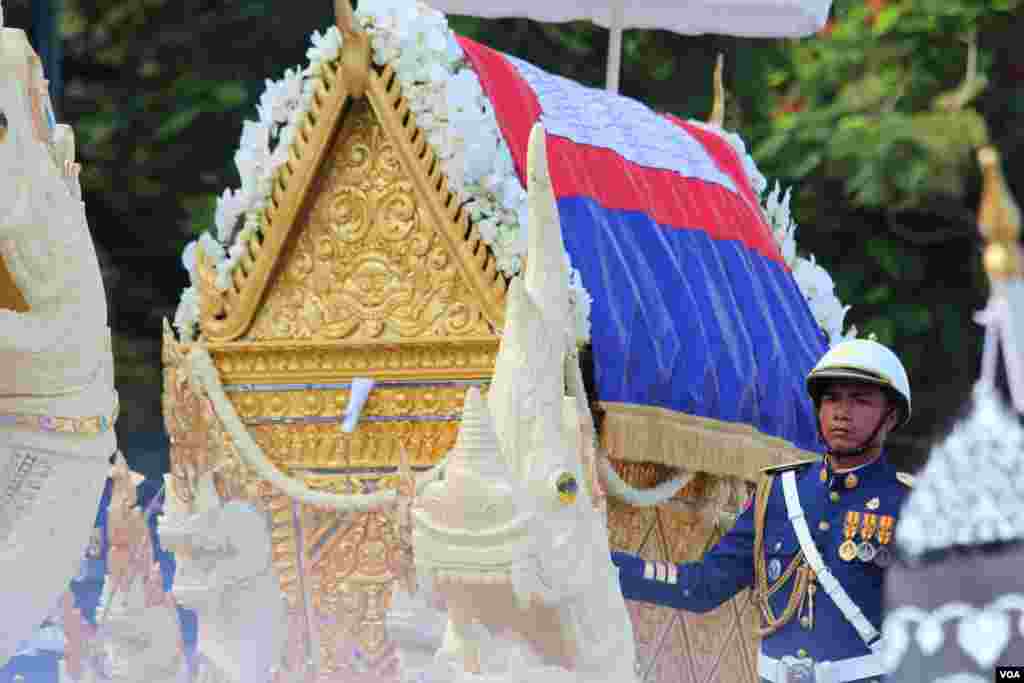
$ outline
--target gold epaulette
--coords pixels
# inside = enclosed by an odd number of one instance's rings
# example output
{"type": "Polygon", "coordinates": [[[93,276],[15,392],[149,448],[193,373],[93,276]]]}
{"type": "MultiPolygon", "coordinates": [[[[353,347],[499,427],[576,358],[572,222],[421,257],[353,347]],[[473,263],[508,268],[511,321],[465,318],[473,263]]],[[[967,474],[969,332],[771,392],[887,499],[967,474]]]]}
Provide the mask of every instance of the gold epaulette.
{"type": "Polygon", "coordinates": [[[801,468],[805,466],[822,463],[820,458],[813,458],[767,467],[762,469],[762,474],[777,474],[788,470],[801,468]]]}
{"type": "Polygon", "coordinates": [[[904,472],[897,472],[896,477],[899,482],[905,486],[909,488],[913,488],[915,480],[915,476],[911,474],[904,472]]]}

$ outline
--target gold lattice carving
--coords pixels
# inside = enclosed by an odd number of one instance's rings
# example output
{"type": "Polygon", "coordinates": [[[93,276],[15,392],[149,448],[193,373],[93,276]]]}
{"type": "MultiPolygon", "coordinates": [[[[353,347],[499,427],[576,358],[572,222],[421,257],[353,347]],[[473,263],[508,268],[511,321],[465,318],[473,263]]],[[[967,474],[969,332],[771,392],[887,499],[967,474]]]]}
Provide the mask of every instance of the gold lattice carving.
{"type": "MultiPolygon", "coordinates": [[[[706,615],[691,614],[636,602],[627,602],[635,634],[638,663],[650,683],[708,683],[715,681],[754,682],[758,641],[752,636],[748,591],[744,592],[706,615]],[[746,609],[741,620],[738,614],[746,609]]],[[[634,508],[614,499],[609,501],[608,512],[609,537],[612,548],[627,550],[647,559],[670,560],[677,563],[697,560],[715,534],[714,520],[725,493],[730,505],[745,488],[739,480],[700,473],[671,500],[655,508],[634,508]]],[[[659,463],[625,462],[613,459],[611,463],[619,476],[635,487],[650,488],[670,479],[678,472],[659,463]]]]}

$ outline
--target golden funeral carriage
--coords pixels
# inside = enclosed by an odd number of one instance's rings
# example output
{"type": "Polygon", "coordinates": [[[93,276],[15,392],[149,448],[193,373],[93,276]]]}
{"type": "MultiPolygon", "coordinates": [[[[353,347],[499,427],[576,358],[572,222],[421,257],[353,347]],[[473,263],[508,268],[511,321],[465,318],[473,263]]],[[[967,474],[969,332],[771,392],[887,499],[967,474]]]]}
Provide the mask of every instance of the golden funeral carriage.
{"type": "MultiPolygon", "coordinates": [[[[421,477],[430,476],[455,443],[466,389],[488,390],[500,341],[509,282],[522,266],[525,238],[523,174],[528,131],[538,119],[547,127],[551,174],[574,278],[572,302],[584,382],[567,381],[567,417],[576,421],[573,399],[585,384],[600,446],[585,483],[593,499],[605,500],[611,545],[655,560],[695,560],[735,520],[761,467],[806,457],[816,444],[811,407],[803,395],[802,378],[828,342],[781,251],[759,197],[764,184],[736,138],[714,123],[684,122],[656,114],[634,101],[581,87],[451,34],[442,16],[420,8],[416,27],[403,27],[404,17],[369,8],[314,37],[309,67],[268,85],[259,123],[247,124],[238,158],[243,187],[221,197],[218,240],[206,236],[190,255],[193,286],[184,293],[174,333],[166,325],[164,343],[164,412],[172,446],[167,495],[188,506],[211,471],[219,499],[249,501],[272,521],[272,562],[287,603],[288,643],[285,670],[308,670],[309,681],[397,680],[399,661],[386,623],[401,552],[392,508],[403,448],[421,477]],[[406,33],[445,36],[436,53],[440,71],[416,59],[406,33]]],[[[745,593],[705,616],[631,604],[642,681],[756,681],[755,612],[745,593]]]]}

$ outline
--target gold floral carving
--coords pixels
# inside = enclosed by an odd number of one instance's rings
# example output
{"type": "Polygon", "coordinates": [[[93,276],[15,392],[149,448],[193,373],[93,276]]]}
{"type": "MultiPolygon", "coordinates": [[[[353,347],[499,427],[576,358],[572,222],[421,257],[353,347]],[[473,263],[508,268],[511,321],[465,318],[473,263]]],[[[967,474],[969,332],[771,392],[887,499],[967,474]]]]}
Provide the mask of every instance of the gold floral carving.
{"type": "Polygon", "coordinates": [[[311,190],[309,207],[282,257],[282,266],[246,338],[254,340],[395,341],[418,338],[487,337],[495,333],[463,277],[447,244],[440,236],[422,207],[393,141],[377,123],[366,102],[356,102],[353,106],[311,190]]]}
{"type": "Polygon", "coordinates": [[[418,127],[391,68],[369,72],[364,99],[350,99],[336,64],[323,67],[312,106],[291,149],[289,159],[275,177],[271,201],[263,217],[264,237],[249,245],[227,293],[211,288],[212,264],[199,255],[201,329],[212,345],[235,340],[248,332],[251,339],[404,339],[423,336],[488,334],[502,325],[507,282],[457,196],[450,190],[436,155],[418,127]]]}

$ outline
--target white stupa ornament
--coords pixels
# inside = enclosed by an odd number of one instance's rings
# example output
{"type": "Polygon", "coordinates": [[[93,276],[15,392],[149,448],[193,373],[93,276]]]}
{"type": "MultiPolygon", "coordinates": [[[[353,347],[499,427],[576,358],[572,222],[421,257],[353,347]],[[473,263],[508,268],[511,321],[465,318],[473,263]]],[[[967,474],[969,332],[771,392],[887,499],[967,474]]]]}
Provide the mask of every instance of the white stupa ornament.
{"type": "Polygon", "coordinates": [[[506,568],[523,555],[528,541],[527,530],[528,515],[524,514],[517,502],[518,487],[511,480],[509,471],[502,457],[490,417],[477,388],[473,387],[467,391],[457,442],[450,454],[444,480],[429,485],[418,500],[418,506],[413,511],[413,535],[417,566],[427,569],[484,570],[506,568]]]}

